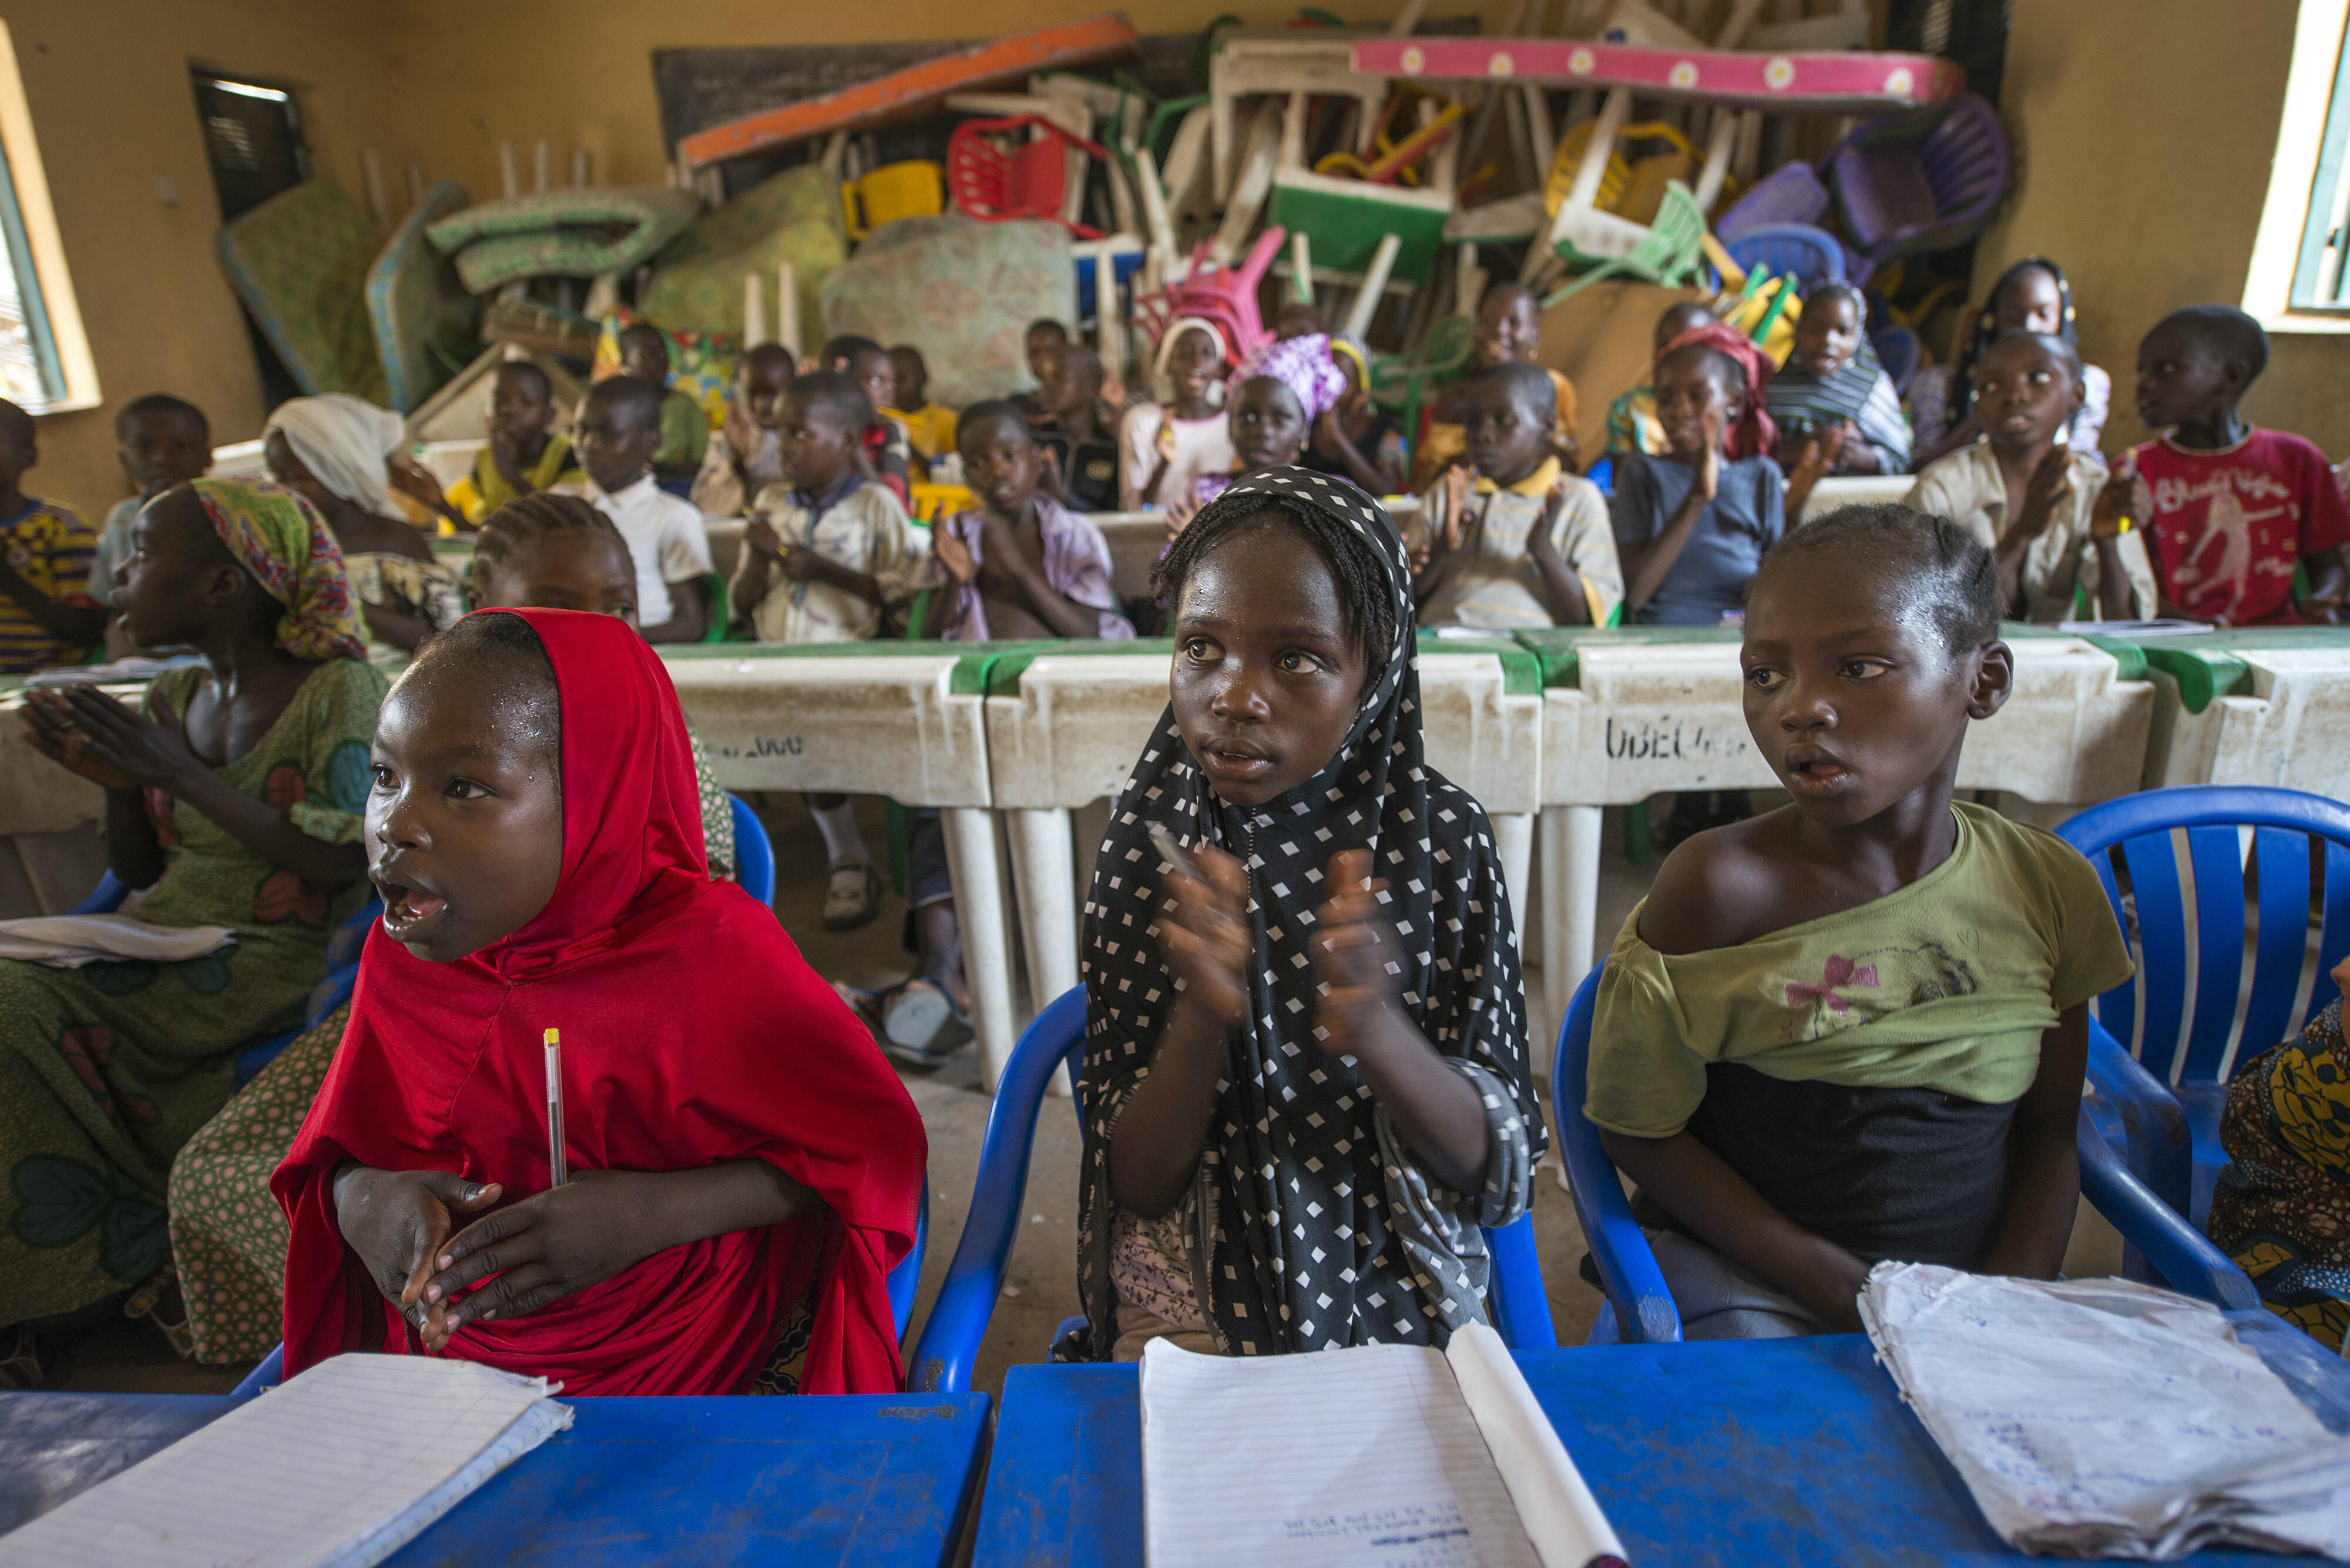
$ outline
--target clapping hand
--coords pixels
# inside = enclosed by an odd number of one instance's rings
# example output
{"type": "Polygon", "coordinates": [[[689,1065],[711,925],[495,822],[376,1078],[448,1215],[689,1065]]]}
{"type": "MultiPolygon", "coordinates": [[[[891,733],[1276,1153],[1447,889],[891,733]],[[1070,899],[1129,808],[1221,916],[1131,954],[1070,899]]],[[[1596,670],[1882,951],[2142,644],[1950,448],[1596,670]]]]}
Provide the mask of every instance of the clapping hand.
{"type": "Polygon", "coordinates": [[[1316,1009],[1315,1039],[1322,1050],[1336,1055],[1357,1055],[1386,1010],[1394,1007],[1400,987],[1400,944],[1391,924],[1379,915],[1377,895],[1387,884],[1370,880],[1371,859],[1367,850],[1350,850],[1333,855],[1326,870],[1332,896],[1317,910],[1311,944],[1316,978],[1325,988],[1316,1009]]]}
{"type": "Polygon", "coordinates": [[[92,685],[29,692],[26,702],[32,725],[28,736],[36,749],[84,777],[110,789],[156,788],[172,791],[204,764],[195,757],[179,723],[147,720],[92,685]]]}
{"type": "Polygon", "coordinates": [[[1163,884],[1176,908],[1159,916],[1159,943],[1172,971],[1182,985],[1184,1000],[1205,1012],[1208,1022],[1223,1030],[1232,1027],[1246,1016],[1247,974],[1253,955],[1253,939],[1246,916],[1247,876],[1239,859],[1209,845],[1196,844],[1189,849],[1201,876],[1193,877],[1178,867],[1169,871],[1163,884]]]}

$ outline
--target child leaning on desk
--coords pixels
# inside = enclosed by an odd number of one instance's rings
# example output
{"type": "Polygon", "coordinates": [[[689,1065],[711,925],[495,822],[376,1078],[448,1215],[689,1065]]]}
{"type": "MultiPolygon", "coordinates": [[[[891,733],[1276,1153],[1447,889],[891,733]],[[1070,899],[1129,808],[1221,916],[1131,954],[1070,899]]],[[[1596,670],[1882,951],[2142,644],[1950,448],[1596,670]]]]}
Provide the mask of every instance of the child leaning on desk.
{"type": "Polygon", "coordinates": [[[894,1392],[902,1379],[886,1274],[910,1250],[927,1149],[920,1117],[892,1072],[764,909],[733,884],[708,878],[683,717],[661,662],[621,618],[581,611],[479,610],[429,643],[387,701],[374,740],[364,846],[386,912],[364,950],[350,1022],[300,1136],[270,1185],[291,1222],[283,1335],[288,1376],[344,1350],[444,1355],[556,1380],[573,1396],[894,1392]],[[559,1030],[562,1116],[549,1116],[547,1032],[559,1030]],[[563,1127],[563,1181],[548,1146],[550,1124],[563,1127]]]}
{"type": "Polygon", "coordinates": [[[1612,1159],[1639,1185],[1637,1208],[1690,1338],[1769,1337],[1858,1329],[1855,1297],[1871,1264],[1889,1259],[2049,1280],[2061,1266],[2080,1191],[2074,1143],[2086,1046],[2086,1002],[2133,972],[2094,870],[2056,836],[1951,797],[1969,724],[1997,713],[2012,686],[2012,656],[1998,637],[2000,585],[1992,555],[1956,524],[1898,506],[1848,507],[1804,526],[1765,560],[1748,603],[1741,653],[1748,728],[1793,803],[1690,838],[1672,853],[1617,939],[1598,989],[1585,1106],[1612,1159]]]}

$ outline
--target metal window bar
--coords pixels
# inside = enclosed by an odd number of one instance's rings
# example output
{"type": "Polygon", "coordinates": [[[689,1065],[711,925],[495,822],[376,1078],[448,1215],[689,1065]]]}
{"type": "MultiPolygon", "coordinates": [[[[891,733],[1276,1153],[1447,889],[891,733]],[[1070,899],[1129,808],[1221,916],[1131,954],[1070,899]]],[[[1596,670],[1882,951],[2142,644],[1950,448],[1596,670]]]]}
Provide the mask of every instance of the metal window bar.
{"type": "Polygon", "coordinates": [[[2299,252],[2289,296],[2290,309],[2350,314],[2350,296],[2345,294],[2345,261],[2350,261],[2350,47],[2340,49],[2299,252]]]}

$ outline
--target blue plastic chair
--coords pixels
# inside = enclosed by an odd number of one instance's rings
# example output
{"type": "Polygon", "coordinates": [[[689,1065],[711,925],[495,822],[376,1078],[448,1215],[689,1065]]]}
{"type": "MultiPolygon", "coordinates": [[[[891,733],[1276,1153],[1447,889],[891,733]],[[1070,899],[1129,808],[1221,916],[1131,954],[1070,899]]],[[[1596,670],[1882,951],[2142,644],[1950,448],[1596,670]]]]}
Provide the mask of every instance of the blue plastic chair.
{"type": "MultiPolygon", "coordinates": [[[[1087,1007],[1083,986],[1066,991],[1036,1016],[1018,1042],[999,1082],[985,1128],[969,1213],[945,1279],[910,1360],[908,1389],[916,1392],[966,1392],[1018,1230],[1018,1213],[1027,1183],[1036,1118],[1055,1069],[1066,1063],[1073,1085],[1081,1082],[1087,1007]]],[[[1488,1304],[1497,1332],[1514,1348],[1551,1348],[1556,1344],[1529,1214],[1507,1228],[1485,1231],[1493,1264],[1488,1304]]]]}
{"type": "MultiPolygon", "coordinates": [[[[255,1038],[240,1050],[235,1060],[235,1087],[242,1089],[301,1033],[318,1023],[348,998],[356,980],[359,955],[367,933],[382,911],[380,899],[371,895],[366,904],[330,936],[328,950],[329,971],[307,999],[302,1024],[282,1033],[255,1038]]],[[[130,891],[110,870],[103,874],[92,893],[70,912],[77,915],[112,913],[122,904],[130,891]]]]}
{"type": "MultiPolygon", "coordinates": [[[[1552,1080],[1554,1120],[1582,1228],[1607,1298],[1586,1344],[1678,1343],[1682,1339],[1681,1317],[1596,1128],[1582,1113],[1592,1025],[1603,968],[1594,968],[1579,987],[1560,1029],[1552,1080]]],[[[2257,1307],[2258,1295],[2247,1276],[2126,1169],[2084,1110],[2076,1140],[2084,1195],[2156,1267],[2171,1288],[2231,1310],[2257,1307]]]]}
{"type": "Polygon", "coordinates": [[[775,867],[771,840],[759,818],[745,801],[730,792],[728,797],[735,838],[736,882],[761,904],[772,905],[775,886],[775,867]]]}
{"type": "Polygon", "coordinates": [[[1824,282],[1843,282],[1846,275],[1843,254],[1834,235],[1807,224],[1782,223],[1758,226],[1725,244],[1726,251],[1750,275],[1759,267],[1772,275],[1796,275],[1802,293],[1824,282]]]}
{"type": "MultiPolygon", "coordinates": [[[[920,1204],[917,1211],[914,1242],[910,1251],[887,1277],[898,1338],[903,1344],[911,1316],[926,1253],[930,1198],[929,1178],[925,1171],[920,1204]]],[[[255,1395],[283,1381],[283,1343],[274,1348],[231,1391],[234,1396],[255,1395]]]]}
{"type": "Polygon", "coordinates": [[[2199,1227],[2206,1222],[2214,1183],[2226,1159],[2217,1134],[2229,1081],[2239,1063],[2293,1036],[2335,994],[2329,974],[2350,949],[2350,807],[2321,796],[2269,787],[2183,786],[2130,795],[2084,810],[2056,830],[2095,866],[2127,940],[2135,919],[2137,977],[2095,1000],[2090,1037],[2089,1076],[2101,1099],[2107,1136],[2118,1135],[2129,1171],[2199,1227]],[[2310,914],[2314,892],[2323,909],[2314,965],[2309,963],[2310,914]]]}

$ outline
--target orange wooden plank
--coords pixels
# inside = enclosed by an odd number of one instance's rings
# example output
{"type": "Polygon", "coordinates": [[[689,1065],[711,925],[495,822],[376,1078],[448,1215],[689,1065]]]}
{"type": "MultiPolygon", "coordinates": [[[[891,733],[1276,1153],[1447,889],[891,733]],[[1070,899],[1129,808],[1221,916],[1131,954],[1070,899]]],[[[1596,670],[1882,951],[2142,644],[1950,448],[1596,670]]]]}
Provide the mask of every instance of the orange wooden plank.
{"type": "Polygon", "coordinates": [[[758,150],[837,130],[862,128],[912,112],[954,93],[986,89],[1042,71],[1114,58],[1132,51],[1138,35],[1122,13],[1104,13],[1075,22],[1042,28],[930,60],[837,93],[767,110],[687,136],[679,142],[680,156],[695,168],[758,150]]]}

